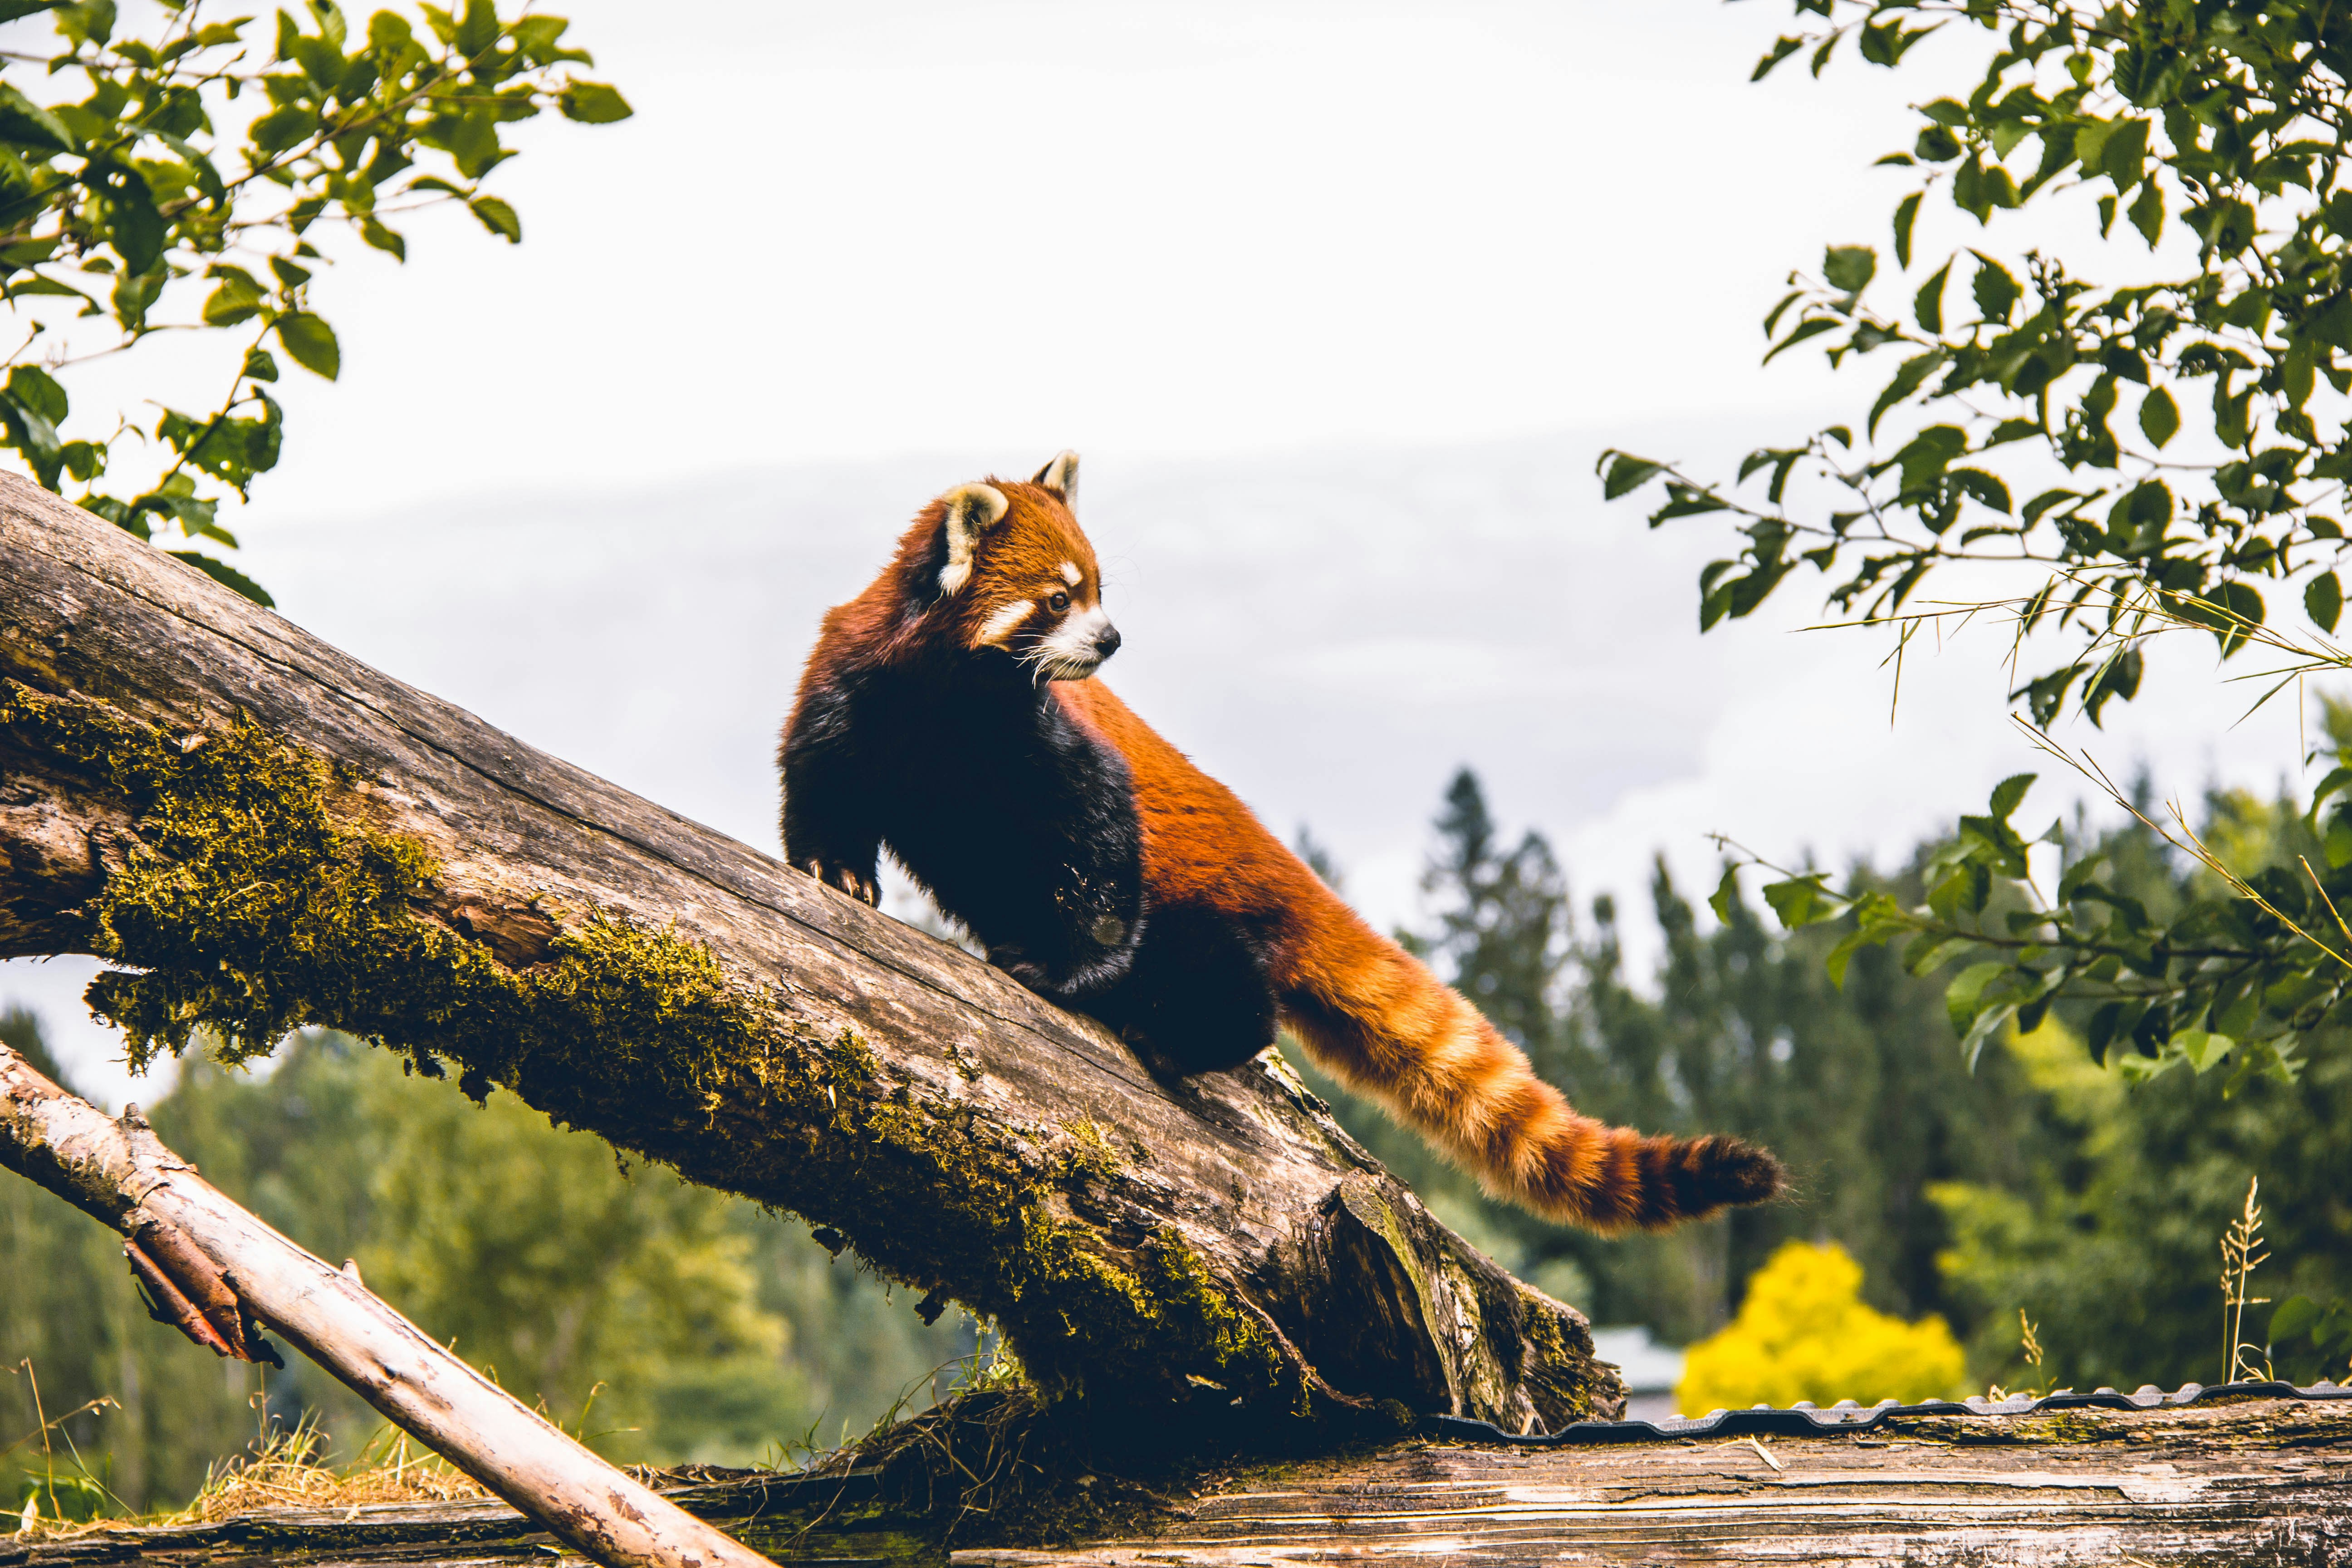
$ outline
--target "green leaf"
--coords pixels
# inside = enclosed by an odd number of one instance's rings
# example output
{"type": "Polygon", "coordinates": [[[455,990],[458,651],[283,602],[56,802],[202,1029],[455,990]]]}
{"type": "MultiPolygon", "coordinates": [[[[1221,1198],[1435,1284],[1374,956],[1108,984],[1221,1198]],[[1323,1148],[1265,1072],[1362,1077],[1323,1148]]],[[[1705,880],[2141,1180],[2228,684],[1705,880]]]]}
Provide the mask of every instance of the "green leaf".
{"type": "Polygon", "coordinates": [[[373,49],[387,52],[395,52],[410,45],[414,37],[413,27],[407,20],[395,13],[379,10],[370,17],[367,32],[368,45],[373,49]]]}
{"type": "Polygon", "coordinates": [[[1920,132],[1915,142],[1915,151],[1921,160],[1931,163],[1945,163],[1958,158],[1963,151],[1962,143],[1948,130],[1938,125],[1930,125],[1920,132]]]}
{"type": "Polygon", "coordinates": [[[1670,481],[1668,487],[1670,500],[1649,517],[1649,523],[1654,528],[1667,521],[1727,510],[1729,504],[1707,492],[1670,481]]]}
{"type": "Polygon", "coordinates": [[[1992,868],[1979,860],[1970,860],[1927,891],[1927,908],[1948,921],[1957,921],[1962,914],[1983,914],[1986,900],[1992,897],[1992,868]]]}
{"type": "Polygon", "coordinates": [[[1961,1041],[1961,1049],[1967,1068],[1972,1073],[1976,1070],[1983,1046],[2003,1025],[2019,1016],[2019,1003],[2006,1002],[1989,1008],[1979,1014],[1961,1041]]]}
{"type": "Polygon", "coordinates": [[[51,152],[70,153],[77,151],[77,142],[64,123],[50,110],[32,101],[15,87],[0,82],[0,142],[51,152]]]}
{"type": "Polygon", "coordinates": [[[0,426],[5,426],[5,437],[0,443],[22,451],[45,489],[58,490],[64,460],[63,445],[54,424],[42,411],[12,393],[0,397],[0,426]]]}
{"type": "Polygon", "coordinates": [[[6,394],[24,406],[37,413],[53,425],[62,424],[69,413],[69,400],[64,388],[45,370],[30,364],[18,364],[10,369],[6,381],[6,394]]]}
{"type": "Polygon", "coordinates": [[[360,226],[362,241],[371,247],[387,252],[402,262],[405,259],[405,238],[370,216],[362,220],[360,226]]]}
{"type": "Polygon", "coordinates": [[[499,198],[485,195],[477,197],[467,203],[468,207],[487,229],[508,239],[509,243],[520,243],[522,235],[519,218],[510,205],[499,198]]]}
{"type": "Polygon", "coordinates": [[[2213,586],[2201,602],[2191,600],[2184,603],[2185,617],[2212,627],[2224,658],[2247,644],[2251,627],[2263,624],[2265,606],[2258,591],[2240,578],[2213,586]]]}
{"type": "Polygon", "coordinates": [[[2031,772],[2009,776],[1995,786],[1990,797],[1989,815],[1997,821],[2007,822],[2039,775],[2031,772]]]}
{"type": "Polygon", "coordinates": [[[153,269],[161,257],[165,241],[165,226],[146,180],[136,169],[110,159],[93,159],[83,173],[82,181],[103,196],[108,218],[108,236],[123,262],[126,275],[141,276],[153,269]]]}
{"type": "Polygon", "coordinates": [[[1874,436],[1875,426],[1885,413],[1904,401],[1947,359],[1942,350],[1937,350],[1916,357],[1905,363],[1884,388],[1872,407],[1865,427],[1866,433],[1874,436]]]}
{"type": "Polygon", "coordinates": [[[2161,386],[2151,390],[2142,401],[2138,416],[2140,427],[2151,443],[2161,449],[2179,430],[2180,422],[2178,406],[2169,392],[2161,386]]]}
{"type": "Polygon", "coordinates": [[[1771,50],[1759,58],[1751,74],[1750,82],[1762,80],[1778,64],[1804,45],[1805,39],[1800,37],[1782,36],[1777,39],[1771,50]]]}
{"type": "Polygon", "coordinates": [[[261,586],[235,568],[213,557],[193,551],[173,551],[166,553],[194,567],[263,608],[275,608],[275,601],[261,586]]]}
{"type": "Polygon", "coordinates": [[[1942,299],[1948,281],[1951,265],[1948,259],[1918,290],[1914,302],[1915,315],[1922,330],[1932,335],[1940,336],[1943,331],[1942,313],[1942,299]]]}
{"type": "Polygon", "coordinates": [[[1843,324],[1838,319],[1832,317],[1811,317],[1802,321],[1783,339],[1768,352],[1761,363],[1767,365],[1780,353],[1801,342],[1825,332],[1836,330],[1843,324]]]}
{"type": "Polygon", "coordinates": [[[1604,500],[1616,500],[1638,488],[1665,469],[1666,465],[1620,452],[1604,452],[1603,460],[1609,464],[1604,479],[1604,500]]]}
{"type": "Polygon", "coordinates": [[[1903,962],[1905,969],[1915,976],[1925,976],[1979,944],[1974,939],[1964,936],[1938,937],[1934,931],[1922,934],[1906,952],[1903,962]]]}
{"type": "Polygon", "coordinates": [[[2324,632],[2333,632],[2337,625],[2343,604],[2342,585],[2335,572],[2327,571],[2315,577],[2305,586],[2304,599],[2306,613],[2313,623],[2324,632]]]}
{"type": "Polygon", "coordinates": [[[340,368],[340,347],[332,328],[322,318],[307,311],[293,311],[278,317],[274,328],[282,345],[298,363],[331,381],[338,378],[340,368]]]}
{"type": "Polygon", "coordinates": [[[564,88],[559,97],[560,110],[565,117],[579,122],[593,124],[612,123],[630,118],[634,111],[619,91],[607,85],[585,82],[572,82],[564,88]]]}
{"type": "Polygon", "coordinates": [[[493,0],[467,0],[454,41],[458,53],[469,59],[478,59],[488,55],[497,43],[501,29],[493,0]]]}
{"type": "Polygon", "coordinates": [[[2255,210],[2247,203],[2235,198],[2224,198],[2190,209],[2186,216],[2190,226],[2198,232],[2209,251],[2219,258],[2234,258],[2252,243],[2257,232],[2255,210]]]}
{"type": "Polygon", "coordinates": [[[1829,247],[1824,257],[1824,276],[1832,287],[1849,295],[1859,294],[1874,276],[1876,263],[1874,248],[1860,246],[1829,247]]]}
{"type": "Polygon", "coordinates": [[[1985,961],[1969,966],[1951,981],[1946,991],[1948,1016],[1956,1032],[1965,1035],[1978,1016],[1983,1005],[1983,994],[1994,981],[2010,973],[2011,965],[2002,961],[1985,961]]]}
{"type": "MultiPolygon", "coordinates": [[[[2097,171],[2108,174],[2119,194],[2139,179],[2148,146],[2149,121],[2131,118],[2112,123],[2097,144],[2097,171]]],[[[2082,132],[2077,132],[2077,147],[2082,146],[2082,132]]],[[[2089,156],[2084,156],[2085,170],[2090,171],[2089,156]]]]}
{"type": "Polygon", "coordinates": [[[1914,192],[1903,199],[1896,209],[1893,223],[1895,250],[1899,267],[1907,268],[1911,261],[1913,227],[1922,202],[1922,192],[1914,192]]]}
{"type": "Polygon", "coordinates": [[[254,148],[262,155],[252,160],[256,163],[266,162],[268,157],[301,142],[320,129],[320,117],[316,106],[295,102],[281,106],[257,118],[248,128],[247,136],[254,148]]]}
{"type": "Polygon", "coordinates": [[[2324,858],[2332,869],[2340,869],[2352,863],[2352,823],[2340,815],[2329,826],[2323,837],[2322,846],[2324,858]]]}
{"type": "Polygon", "coordinates": [[[2000,264],[1978,252],[1971,252],[1979,265],[1972,285],[1973,295],[1982,318],[1989,322],[2006,322],[2021,291],[2015,279],[2000,264]]]}
{"type": "Polygon", "coordinates": [[[2227,1035],[2192,1027],[2174,1032],[2170,1043],[2179,1047],[2196,1072],[2200,1076],[2225,1059],[2235,1047],[2236,1041],[2227,1035]]]}
{"type": "Polygon", "coordinates": [[[1948,470],[1948,479],[1954,492],[1969,496],[1991,510],[2006,515],[2011,510],[2011,500],[2005,485],[1991,474],[1974,468],[1956,468],[1948,470]]]}
{"type": "Polygon", "coordinates": [[[226,327],[238,323],[257,314],[260,308],[260,300],[253,290],[225,282],[205,301],[200,312],[201,319],[208,327],[226,327]]]}
{"type": "Polygon", "coordinates": [[[1847,934],[1825,959],[1825,969],[1834,986],[1841,990],[1853,957],[1864,947],[1879,944],[1887,940],[1888,932],[1857,930],[1847,934]]]}
{"type": "Polygon", "coordinates": [[[2126,216],[2135,227],[2142,234],[2147,245],[2152,248],[2158,243],[2165,216],[2164,199],[2157,181],[2150,179],[2144,183],[2141,193],[2126,211],[2126,216]]]}
{"type": "Polygon", "coordinates": [[[1718,920],[1727,926],[1735,922],[1735,909],[1741,903],[1738,879],[1738,867],[1727,864],[1717,888],[1708,900],[1709,906],[1718,920]]]}
{"type": "Polygon", "coordinates": [[[1902,471],[1901,483],[1906,492],[1929,489],[1940,479],[1951,462],[1968,450],[1967,432],[1955,426],[1937,425],[1921,430],[1895,455],[1902,471]]]}
{"type": "Polygon", "coordinates": [[[1792,931],[1835,917],[1840,911],[1839,901],[1827,892],[1825,872],[1767,884],[1762,890],[1764,899],[1787,929],[1792,931]]]}

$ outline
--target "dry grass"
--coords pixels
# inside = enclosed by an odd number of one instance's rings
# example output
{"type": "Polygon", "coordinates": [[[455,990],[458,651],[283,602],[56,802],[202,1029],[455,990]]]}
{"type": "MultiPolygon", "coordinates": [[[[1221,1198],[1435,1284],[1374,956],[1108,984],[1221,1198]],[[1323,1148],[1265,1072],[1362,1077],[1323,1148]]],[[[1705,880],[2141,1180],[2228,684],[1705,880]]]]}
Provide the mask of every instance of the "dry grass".
{"type": "Polygon", "coordinates": [[[282,1508],[343,1510],[383,1504],[454,1501],[488,1496],[477,1482],[439,1458],[413,1445],[405,1435],[386,1430],[372,1440],[351,1465],[337,1467],[320,1462],[323,1435],[309,1422],[274,1435],[254,1451],[215,1468],[188,1507],[157,1522],[178,1524],[208,1523],[257,1510],[282,1508]]]}
{"type": "Polygon", "coordinates": [[[395,1431],[380,1432],[350,1465],[336,1466],[322,1462],[323,1433],[309,1422],[292,1430],[277,1432],[246,1454],[215,1465],[194,1498],[182,1510],[141,1517],[66,1521],[42,1517],[16,1537],[58,1538],[127,1528],[208,1524],[259,1510],[288,1509],[345,1511],[375,1505],[460,1501],[489,1495],[470,1478],[395,1431]]]}

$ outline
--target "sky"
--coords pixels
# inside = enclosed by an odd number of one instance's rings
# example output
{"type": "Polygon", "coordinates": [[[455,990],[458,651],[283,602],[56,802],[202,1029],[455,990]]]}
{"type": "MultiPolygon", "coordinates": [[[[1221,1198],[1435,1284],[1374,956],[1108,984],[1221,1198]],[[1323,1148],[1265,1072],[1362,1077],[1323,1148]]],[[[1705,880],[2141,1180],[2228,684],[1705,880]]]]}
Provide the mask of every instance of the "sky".
{"type": "MultiPolygon", "coordinates": [[[[1127,642],[1106,679],[1286,837],[1306,823],[1347,868],[1349,893],[1381,925],[1416,922],[1428,821],[1454,767],[1479,768],[1505,825],[1550,836],[1580,901],[1607,890],[1638,911],[1655,854],[1694,891],[1712,884],[1718,830],[1783,862],[1895,857],[2037,759],[2004,720],[2003,641],[1983,629],[1907,666],[1896,705],[1874,633],[1808,631],[1819,597],[1801,578],[1755,620],[1698,636],[1693,576],[1724,542],[1701,521],[1651,533],[1633,503],[1602,504],[1591,468],[1609,446],[1716,465],[1852,413],[1862,393],[1800,354],[1760,368],[1760,316],[1825,243],[1880,242],[1902,177],[1870,162],[1910,139],[1906,104],[1972,46],[1931,39],[1895,74],[1846,66],[1747,83],[1786,10],[1705,0],[1280,3],[791,4],[572,5],[573,34],[638,110],[617,127],[535,122],[494,184],[521,213],[526,243],[508,247],[454,213],[413,221],[405,268],[372,251],[346,255],[316,289],[344,345],[338,384],[289,368],[287,457],[237,518],[242,565],[321,637],[672,807],[772,850],[772,737],[822,607],[855,594],[925,499],[985,471],[1024,476],[1066,446],[1085,454],[1082,506],[1127,642]]],[[[2166,788],[2274,784],[2297,765],[2295,714],[2283,702],[2232,729],[2246,697],[2189,644],[2159,656],[2149,703],[2076,739],[2120,771],[2146,761],[2166,788]]],[[[37,1005],[101,1098],[152,1094],[103,1068],[116,1047],[74,1004],[88,964],[0,966],[0,996],[37,1005]]],[[[77,408],[208,384],[197,345],[168,345],[152,372],[125,357],[77,388],[77,408]]],[[[2082,787],[2048,777],[2022,816],[2055,815],[2082,787]]],[[[1927,218],[1921,249],[1969,237],[1927,218]]]]}

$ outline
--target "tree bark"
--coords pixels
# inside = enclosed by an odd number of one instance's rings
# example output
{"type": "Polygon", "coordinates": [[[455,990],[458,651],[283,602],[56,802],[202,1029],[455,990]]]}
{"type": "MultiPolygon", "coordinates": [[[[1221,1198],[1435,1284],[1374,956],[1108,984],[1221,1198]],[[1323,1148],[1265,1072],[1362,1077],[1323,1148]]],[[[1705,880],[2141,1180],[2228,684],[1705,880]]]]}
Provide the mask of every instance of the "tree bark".
{"type": "MultiPolygon", "coordinates": [[[[907,1510],[878,1471],[711,1478],[667,1494],[788,1563],[937,1568],[1207,1568],[1391,1561],[1537,1568],[1563,1563],[1869,1568],[1976,1564],[2047,1568],[2127,1563],[2183,1568],[2339,1568],[2352,1553],[2352,1403],[2255,1402],[2177,1410],[1918,1418],[1864,1435],[1513,1448],[1415,1442],[1308,1463],[1244,1468],[1156,1490],[1097,1475],[1017,1520],[907,1510]]],[[[0,1537],[0,1568],[62,1568],[95,1563],[156,1568],[232,1559],[247,1568],[520,1568],[542,1556],[531,1522],[488,1503],[261,1511],[208,1524],[14,1542],[0,1537]]]]}
{"type": "Polygon", "coordinates": [[[0,1046],[0,1161],[121,1232],[138,1273],[184,1334],[221,1354],[272,1361],[257,1327],[275,1330],[368,1403],[572,1547],[609,1568],[773,1568],[767,1561],[602,1459],[466,1365],[346,1275],[293,1244],[218,1192],[163,1144],[133,1110],[118,1121],[56,1086],[6,1046],[0,1046]]]}
{"type": "Polygon", "coordinates": [[[20,479],[0,480],[0,954],[91,952],[121,966],[90,994],[141,1049],[183,1047],[193,1027],[215,1031],[232,1052],[264,1049],[294,1024],[331,1026],[377,1040],[479,1095],[501,1085],[538,1109],[705,1184],[798,1213],[896,1279],[997,1321],[1042,1388],[1147,1402],[1135,1419],[1336,1421],[1352,1432],[1441,1412],[1538,1432],[1617,1409],[1620,1392],[1577,1312],[1516,1281],[1442,1226],[1340,1129],[1273,1052],[1235,1071],[1160,1080],[1097,1024],[1057,1010],[992,968],[719,835],[664,811],[349,658],[176,562],[20,479]]]}

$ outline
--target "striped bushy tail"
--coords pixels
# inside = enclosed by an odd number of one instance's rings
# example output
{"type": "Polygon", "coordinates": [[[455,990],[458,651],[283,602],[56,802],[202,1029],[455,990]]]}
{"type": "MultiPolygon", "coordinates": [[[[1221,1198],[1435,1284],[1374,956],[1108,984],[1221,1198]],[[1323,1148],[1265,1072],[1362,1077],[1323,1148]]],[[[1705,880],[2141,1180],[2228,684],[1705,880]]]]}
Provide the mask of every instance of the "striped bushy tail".
{"type": "Polygon", "coordinates": [[[1375,1100],[1479,1179],[1487,1191],[1545,1216],[1608,1233],[1658,1228],[1773,1197],[1786,1187],[1785,1170],[1770,1152],[1730,1136],[1650,1137],[1579,1114],[1468,1002],[1400,948],[1350,919],[1349,962],[1287,978],[1285,1016],[1318,1061],[1353,1089],[1375,1100]]]}

